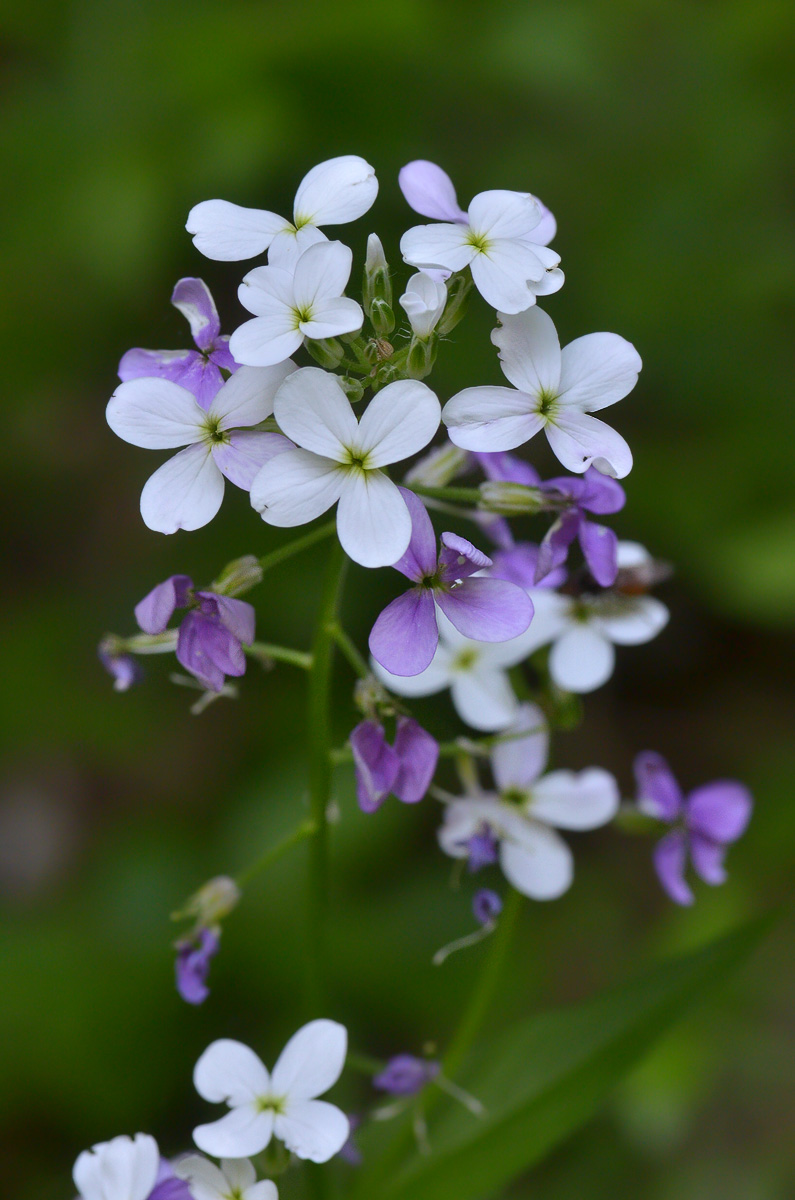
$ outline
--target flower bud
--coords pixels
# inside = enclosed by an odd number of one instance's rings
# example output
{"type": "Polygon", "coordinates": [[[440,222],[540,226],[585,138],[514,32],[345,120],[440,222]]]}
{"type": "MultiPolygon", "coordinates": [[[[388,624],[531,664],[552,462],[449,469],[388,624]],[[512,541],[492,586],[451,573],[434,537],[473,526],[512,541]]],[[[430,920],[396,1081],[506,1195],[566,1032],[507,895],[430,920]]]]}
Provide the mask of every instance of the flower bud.
{"type": "Polygon", "coordinates": [[[445,311],[439,323],[437,333],[442,337],[446,336],[463,318],[465,314],[468,295],[472,285],[471,279],[462,273],[457,273],[447,283],[448,298],[445,311]]]}
{"type": "Polygon", "coordinates": [[[421,379],[427,376],[433,368],[436,356],[436,339],[424,340],[415,337],[410,344],[406,364],[406,375],[413,379],[421,379]]]}
{"type": "Polygon", "coordinates": [[[438,323],[446,307],[448,296],[446,286],[440,281],[423,272],[418,272],[409,279],[405,293],[399,298],[399,303],[406,313],[415,337],[426,341],[438,323]]]}
{"type": "Polygon", "coordinates": [[[222,570],[217,579],[211,583],[208,590],[216,594],[233,597],[243,594],[261,582],[263,577],[263,572],[258,558],[252,555],[246,555],[230,562],[222,570]]]}
{"type": "Polygon", "coordinates": [[[339,366],[344,356],[344,349],[338,340],[334,338],[316,340],[306,339],[305,345],[310,354],[321,367],[332,370],[339,366]]]}
{"type": "Polygon", "coordinates": [[[522,484],[504,481],[486,481],[480,485],[481,500],[479,505],[483,510],[506,516],[515,515],[533,515],[546,510],[547,503],[543,493],[537,488],[527,486],[522,484]]]}
{"type": "Polygon", "coordinates": [[[349,376],[338,377],[338,381],[342,387],[351,403],[354,404],[360,401],[364,394],[364,385],[361,381],[349,376]]]}
{"type": "Polygon", "coordinates": [[[404,483],[409,486],[417,485],[427,487],[445,487],[468,467],[470,461],[468,452],[448,441],[448,444],[433,449],[411,468],[404,477],[404,483]]]}
{"type": "Polygon", "coordinates": [[[390,307],[392,302],[392,289],[388,265],[381,242],[376,234],[372,234],[368,237],[363,284],[363,299],[365,311],[370,315],[371,307],[375,299],[381,299],[390,307]]]}
{"type": "Polygon", "coordinates": [[[236,906],[241,896],[241,892],[234,880],[226,876],[218,876],[211,879],[190,897],[183,911],[173,914],[173,919],[181,919],[189,917],[196,917],[196,928],[212,927],[229,914],[236,906]]]}
{"type": "Polygon", "coordinates": [[[371,304],[369,312],[370,320],[376,334],[380,339],[391,333],[395,326],[395,319],[392,309],[386,300],[376,297],[371,304]]]}

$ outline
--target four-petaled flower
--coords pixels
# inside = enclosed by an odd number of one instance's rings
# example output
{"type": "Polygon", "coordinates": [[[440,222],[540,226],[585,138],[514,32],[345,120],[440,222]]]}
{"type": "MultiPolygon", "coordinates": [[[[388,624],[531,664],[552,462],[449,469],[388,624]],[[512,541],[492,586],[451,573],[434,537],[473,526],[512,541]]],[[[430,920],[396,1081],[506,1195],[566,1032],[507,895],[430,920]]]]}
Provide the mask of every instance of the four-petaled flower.
{"type": "Polygon", "coordinates": [[[406,552],[411,536],[411,516],[398,488],[381,468],[409,457],[425,447],[439,427],[440,402],[425,384],[410,380],[395,381],[377,393],[358,422],[338,378],[322,370],[310,367],[301,369],[284,382],[275,399],[274,410],[279,427],[300,447],[275,456],[258,474],[251,487],[251,503],[269,524],[285,527],[301,525],[314,519],[338,501],[337,529],[340,542],[351,559],[367,567],[392,565],[406,552]]]}
{"type": "Polygon", "coordinates": [[[360,157],[347,155],[328,160],[312,168],[303,179],[296,194],[292,222],[268,211],[246,208],[218,199],[201,202],[190,211],[186,226],[200,252],[209,258],[221,261],[237,261],[257,256],[269,249],[271,262],[280,263],[292,260],[311,245],[326,240],[319,226],[342,224],[355,220],[369,210],[377,196],[378,184],[373,168],[360,157]]]}
{"type": "Polygon", "coordinates": [[[255,1168],[248,1158],[222,1158],[219,1167],[201,1155],[187,1155],[176,1163],[174,1169],[177,1176],[188,1183],[193,1200],[278,1200],[278,1191],[275,1184],[270,1180],[257,1181],[255,1168]]]}
{"type": "Polygon", "coordinates": [[[638,807],[646,814],[677,827],[657,844],[654,854],[655,869],[663,887],[672,900],[681,905],[692,905],[695,896],[684,877],[688,856],[696,873],[708,884],[719,885],[727,879],[723,864],[727,847],[743,834],[752,814],[753,800],[747,788],[735,780],[720,780],[700,786],[685,797],[665,758],[655,752],[647,751],[636,756],[634,767],[638,790],[638,807]]]}
{"type": "Polygon", "coordinates": [[[459,208],[453,184],[444,171],[433,163],[419,160],[404,166],[399,175],[400,185],[409,204],[423,215],[441,219],[443,223],[412,227],[402,237],[400,247],[405,261],[422,269],[433,268],[454,272],[470,267],[474,283],[486,301],[499,312],[521,313],[535,303],[536,295],[551,294],[562,286],[564,276],[558,268],[560,257],[545,245],[555,232],[554,220],[532,194],[502,190],[491,190],[475,195],[466,214],[459,208]]]}
{"type": "Polygon", "coordinates": [[[633,346],[617,334],[593,333],[576,339],[561,350],[553,322],[547,314],[536,308],[513,317],[499,311],[500,326],[492,332],[492,340],[499,349],[502,371],[514,387],[480,386],[464,389],[447,402],[442,415],[453,443],[471,451],[505,451],[521,446],[543,428],[553,451],[566,469],[582,474],[591,464],[605,474],[622,479],[632,468],[632,454],[625,440],[609,426],[589,415],[622,399],[634,388],[642,363],[633,346]]]}
{"type": "Polygon", "coordinates": [[[533,607],[526,592],[514,584],[500,580],[473,576],[491,565],[491,560],[463,538],[448,532],[441,535],[442,549],[437,561],[436,539],[430,518],[422,501],[411,490],[400,488],[412,520],[411,541],[404,555],[392,565],[416,585],[393,601],[381,612],[370,633],[369,644],[372,655],[381,666],[394,675],[415,676],[425,670],[431,662],[438,645],[437,611],[441,610],[460,633],[469,638],[485,642],[504,642],[521,634],[527,629],[533,615],[533,607]]]}
{"type": "Polygon", "coordinates": [[[439,747],[435,739],[412,718],[398,716],[394,745],[390,746],[386,739],[383,726],[372,720],[361,721],[352,731],[349,739],[354,760],[357,798],[363,812],[375,812],[391,792],[404,803],[416,803],[423,799],[433,778],[439,755],[439,747]]]}
{"type": "Polygon", "coordinates": [[[455,858],[467,858],[471,836],[485,827],[498,845],[500,867],[508,881],[521,893],[539,901],[557,898],[568,889],[574,876],[571,850],[555,829],[588,830],[608,823],[619,809],[619,791],[614,777],[598,767],[576,773],[561,769],[542,775],[547,760],[548,740],[543,714],[536,706],[525,703],[507,735],[528,733],[500,743],[491,752],[491,763],[498,794],[473,795],[448,803],[439,837],[441,848],[455,858]]]}
{"type": "Polygon", "coordinates": [[[188,320],[197,350],[170,351],[135,348],[127,352],[120,361],[118,372],[121,381],[127,381],[144,377],[160,377],[181,385],[193,394],[201,407],[206,410],[224,381],[223,371],[234,373],[238,365],[229,348],[229,336],[220,336],[220,323],[215,303],[207,285],[201,279],[188,277],[178,280],[170,301],[188,320]]]}
{"type": "Polygon", "coordinates": [[[347,1030],[335,1021],[320,1019],[303,1026],[288,1042],[270,1074],[256,1054],[242,1043],[227,1038],[213,1042],[200,1057],[194,1071],[194,1087],[205,1100],[228,1104],[230,1111],[216,1122],[198,1126],[192,1134],[198,1148],[218,1158],[241,1158],[262,1152],[274,1136],[298,1157],[322,1164],[339,1151],[349,1135],[349,1120],[338,1107],[316,1098],[336,1083],[344,1064],[347,1048],[347,1030]]]}
{"type": "Polygon", "coordinates": [[[274,395],[281,384],[296,367],[289,362],[265,368],[242,367],[222,385],[206,411],[189,390],[167,379],[141,378],[122,383],[109,401],[105,415],[112,430],[124,440],[139,447],[155,449],[186,447],[155,471],[142,489],[141,514],[148,528],[169,534],[179,529],[194,530],[206,525],[218,512],[223,498],[225,478],[247,491],[260,468],[273,456],[293,447],[282,435],[250,429],[272,415],[274,395]]]}

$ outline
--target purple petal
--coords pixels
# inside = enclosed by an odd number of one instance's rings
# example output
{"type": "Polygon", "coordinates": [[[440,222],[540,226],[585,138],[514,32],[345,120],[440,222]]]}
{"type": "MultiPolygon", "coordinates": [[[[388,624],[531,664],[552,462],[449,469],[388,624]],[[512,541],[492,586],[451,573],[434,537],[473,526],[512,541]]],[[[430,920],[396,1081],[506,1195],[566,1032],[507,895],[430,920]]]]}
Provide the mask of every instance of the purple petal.
{"type": "Polygon", "coordinates": [[[726,879],[726,873],[723,866],[723,862],[726,852],[726,846],[698,834],[691,834],[689,845],[691,860],[694,868],[698,875],[707,883],[714,886],[724,883],[726,879]]]}
{"type": "Polygon", "coordinates": [[[395,599],[381,612],[372,628],[369,639],[370,651],[377,662],[393,675],[404,676],[418,675],[431,663],[438,644],[438,633],[433,595],[430,589],[416,586],[395,599]]]}
{"type": "Polygon", "coordinates": [[[498,859],[498,848],[496,839],[488,826],[484,824],[466,842],[469,872],[474,873],[486,866],[495,864],[498,859]]]}
{"type": "Polygon", "coordinates": [[[526,486],[537,486],[541,485],[541,479],[537,471],[528,463],[518,457],[507,452],[482,452],[473,454],[488,480],[500,482],[512,482],[522,484],[526,486]]]}
{"type": "Polygon", "coordinates": [[[199,361],[191,365],[180,378],[174,380],[191,392],[195,397],[200,406],[205,412],[209,410],[218,392],[225,381],[218,366],[213,362],[200,356],[199,361]]]}
{"type": "Polygon", "coordinates": [[[603,587],[611,587],[616,579],[618,571],[617,553],[618,541],[614,531],[605,526],[582,519],[579,523],[579,541],[590,572],[596,582],[603,587]]]}
{"type": "Polygon", "coordinates": [[[171,1164],[166,1159],[162,1159],[154,1187],[147,1200],[193,1200],[187,1181],[181,1179],[174,1175],[171,1164]]]}
{"type": "Polygon", "coordinates": [[[535,585],[545,578],[554,570],[563,566],[567,559],[569,547],[580,529],[581,517],[575,508],[562,514],[547,532],[539,548],[535,574],[535,585]]]}
{"type": "Polygon", "coordinates": [[[685,822],[692,834],[700,835],[718,843],[730,843],[740,837],[746,829],[753,807],[753,800],[748,790],[739,782],[727,780],[714,782],[692,790],[685,802],[685,822]]]}
{"type": "Polygon", "coordinates": [[[178,280],[171,297],[171,302],[189,322],[194,342],[200,350],[206,352],[212,349],[216,339],[220,333],[220,322],[215,304],[208,287],[201,279],[188,277],[178,280]]]}
{"type": "Polygon", "coordinates": [[[125,382],[137,378],[162,378],[177,381],[191,364],[202,360],[202,356],[195,350],[151,350],[140,348],[133,348],[124,354],[119,364],[118,373],[121,380],[125,382]]]}
{"type": "Polygon", "coordinates": [[[186,575],[174,575],[159,584],[136,605],[134,610],[136,621],[143,632],[152,635],[162,633],[166,628],[176,608],[184,607],[188,601],[188,594],[194,585],[192,579],[186,575]]]}
{"type": "Polygon", "coordinates": [[[439,746],[435,739],[414,719],[400,716],[398,720],[394,749],[399,761],[399,769],[391,789],[399,800],[409,804],[416,803],[423,799],[431,783],[439,757],[439,746]]]}
{"type": "Polygon", "coordinates": [[[365,812],[374,812],[391,791],[399,770],[398,753],[386,742],[383,726],[368,720],[356,725],[349,738],[354,760],[357,796],[360,808],[365,812]]]}
{"type": "Polygon", "coordinates": [[[176,985],[179,993],[188,1003],[196,1005],[202,1003],[210,993],[206,983],[211,958],[217,953],[219,946],[219,938],[210,928],[202,928],[198,933],[198,942],[193,938],[180,942],[177,947],[176,970],[176,985]]]}
{"type": "Polygon", "coordinates": [[[478,577],[468,579],[450,591],[436,590],[434,594],[437,604],[458,631],[466,637],[483,642],[503,642],[524,633],[531,623],[534,611],[533,603],[527,593],[519,586],[502,580],[478,577]]]}
{"type": "Polygon", "coordinates": [[[373,1078],[373,1086],[394,1095],[405,1096],[414,1095],[439,1074],[440,1066],[438,1062],[420,1059],[410,1055],[403,1054],[395,1056],[389,1060],[384,1070],[373,1078]]]}
{"type": "Polygon", "coordinates": [[[217,620],[207,616],[200,612],[192,611],[187,614],[180,627],[175,655],[183,667],[190,672],[208,689],[218,692],[223,688],[225,675],[240,676],[245,673],[245,655],[237,638],[217,620]]]}
{"type": "Polygon", "coordinates": [[[241,643],[249,645],[254,641],[256,613],[254,607],[248,602],[210,592],[197,592],[196,596],[202,600],[202,611],[209,616],[217,615],[221,622],[241,643]]]}
{"type": "Polygon", "coordinates": [[[480,926],[492,925],[502,911],[503,905],[500,897],[494,890],[484,888],[478,890],[473,897],[472,903],[473,913],[480,926]]]}
{"type": "Polygon", "coordinates": [[[558,566],[542,579],[536,582],[536,576],[540,547],[532,543],[521,543],[509,549],[494,553],[494,563],[490,571],[491,577],[512,582],[525,589],[530,589],[538,587],[553,589],[565,582],[566,570],[558,566]]]}
{"type": "Polygon", "coordinates": [[[143,672],[134,658],[127,654],[114,654],[109,652],[100,644],[98,655],[102,664],[108,673],[114,678],[114,690],[122,692],[127,690],[143,678],[143,672]]]}
{"type": "Polygon", "coordinates": [[[441,535],[442,548],[439,558],[439,577],[446,583],[453,583],[457,580],[461,580],[492,565],[492,560],[467,540],[451,532],[446,532],[441,535]]]}
{"type": "Polygon", "coordinates": [[[424,505],[418,496],[409,489],[400,486],[399,490],[409,510],[412,524],[411,538],[406,553],[392,566],[413,581],[418,582],[435,574],[437,566],[436,551],[436,539],[432,523],[424,505]]]}
{"type": "Polygon", "coordinates": [[[235,360],[229,348],[230,336],[222,336],[217,339],[214,347],[208,357],[210,361],[220,368],[233,373],[237,370],[240,364],[235,360]]]}
{"type": "Polygon", "coordinates": [[[664,889],[672,900],[681,905],[689,905],[693,903],[694,897],[684,878],[687,849],[685,834],[678,829],[663,838],[656,846],[654,852],[654,866],[659,879],[664,889]]]}
{"type": "Polygon", "coordinates": [[[582,481],[585,485],[579,500],[580,506],[593,513],[603,515],[618,512],[625,506],[626,496],[623,488],[617,480],[598,471],[595,467],[591,466],[586,471],[582,477],[582,481]]]}
{"type": "Polygon", "coordinates": [[[224,476],[237,486],[246,491],[250,491],[257,474],[265,464],[278,454],[296,447],[285,435],[269,432],[263,432],[245,429],[232,431],[227,442],[214,445],[212,451],[215,463],[224,476]]]}
{"type": "Polygon", "coordinates": [[[399,173],[399,185],[405,198],[412,209],[422,215],[437,220],[459,223],[467,223],[467,215],[459,208],[454,186],[448,175],[437,165],[426,160],[415,160],[404,166],[399,173]]]}
{"type": "Polygon", "coordinates": [[[656,752],[646,751],[637,755],[634,762],[634,770],[638,792],[638,805],[644,813],[662,821],[673,822],[679,816],[683,806],[683,798],[681,789],[666,760],[656,752]]]}

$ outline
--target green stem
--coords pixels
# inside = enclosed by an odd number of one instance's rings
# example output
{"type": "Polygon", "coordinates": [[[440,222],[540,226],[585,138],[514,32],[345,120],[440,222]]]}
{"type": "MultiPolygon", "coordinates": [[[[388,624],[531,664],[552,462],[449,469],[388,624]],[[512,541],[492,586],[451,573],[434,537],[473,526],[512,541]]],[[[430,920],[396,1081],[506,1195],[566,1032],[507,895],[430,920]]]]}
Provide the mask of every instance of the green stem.
{"type": "Polygon", "coordinates": [[[242,887],[250,882],[252,878],[269,867],[291,849],[305,839],[315,833],[316,829],[315,823],[310,819],[305,819],[298,827],[254,861],[237,876],[236,881],[238,886],[242,887]]]}
{"type": "Polygon", "coordinates": [[[443,501],[449,501],[454,503],[477,504],[482,500],[480,489],[476,488],[457,487],[447,488],[428,487],[410,483],[405,485],[419,495],[443,501]]]}
{"type": "Polygon", "coordinates": [[[309,1016],[322,1016],[324,996],[326,923],[328,906],[328,830],[327,815],[332,785],[330,696],[334,642],[333,633],[341,598],[347,561],[339,543],[335,541],[330,552],[312,651],[307,714],[307,742],[309,766],[309,792],[310,816],[315,828],[309,843],[309,872],[307,901],[306,1002],[309,1016]]]}
{"type": "Polygon", "coordinates": [[[307,670],[311,670],[313,660],[311,654],[290,648],[268,643],[256,642],[244,647],[245,652],[255,659],[264,660],[266,663],[270,661],[280,661],[307,670]]]}
{"type": "Polygon", "coordinates": [[[332,520],[301,537],[278,548],[263,556],[259,560],[259,565],[264,572],[334,534],[336,529],[336,521],[332,520]]]}
{"type": "Polygon", "coordinates": [[[337,621],[328,627],[331,635],[351,667],[362,678],[367,678],[371,673],[368,664],[346,632],[342,628],[337,621]]]}

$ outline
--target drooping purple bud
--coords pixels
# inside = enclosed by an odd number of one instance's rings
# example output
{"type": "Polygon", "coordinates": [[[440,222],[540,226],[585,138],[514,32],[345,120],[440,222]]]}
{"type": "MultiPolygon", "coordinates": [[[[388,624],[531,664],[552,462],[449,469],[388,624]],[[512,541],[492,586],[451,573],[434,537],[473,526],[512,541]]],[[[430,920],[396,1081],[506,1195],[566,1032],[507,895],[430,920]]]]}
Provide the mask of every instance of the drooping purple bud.
{"type": "Polygon", "coordinates": [[[238,638],[218,618],[195,610],[187,614],[180,627],[176,650],[177,660],[209,690],[220,692],[224,685],[225,675],[242,676],[245,672],[245,656],[238,638]]]}
{"type": "Polygon", "coordinates": [[[386,741],[383,726],[373,721],[367,720],[357,724],[349,738],[354,761],[357,797],[360,808],[369,813],[377,810],[391,791],[398,774],[399,760],[397,753],[386,741]]]}
{"type": "Polygon", "coordinates": [[[502,900],[496,892],[490,889],[482,888],[477,891],[473,897],[472,906],[474,916],[480,925],[485,926],[493,925],[503,908],[502,900]]]}
{"type": "Polygon", "coordinates": [[[177,991],[185,1001],[194,1005],[201,1004],[210,993],[206,983],[211,958],[217,953],[219,946],[219,934],[206,926],[198,930],[196,936],[177,943],[177,956],[175,966],[177,991]]]}
{"type": "Polygon", "coordinates": [[[409,1054],[401,1054],[390,1059],[383,1071],[373,1078],[373,1086],[396,1096],[407,1096],[414,1095],[439,1074],[440,1065],[437,1061],[420,1059],[409,1054]]]}
{"type": "Polygon", "coordinates": [[[113,685],[115,691],[124,692],[143,678],[143,672],[140,666],[131,655],[123,653],[113,653],[103,642],[98,649],[98,656],[105,669],[114,679],[113,685]]]}
{"type": "Polygon", "coordinates": [[[429,788],[435,772],[439,756],[439,746],[436,740],[412,718],[400,716],[397,721],[397,729],[394,746],[394,750],[398,759],[398,770],[391,789],[400,801],[411,804],[417,803],[423,799],[429,788]]]}

